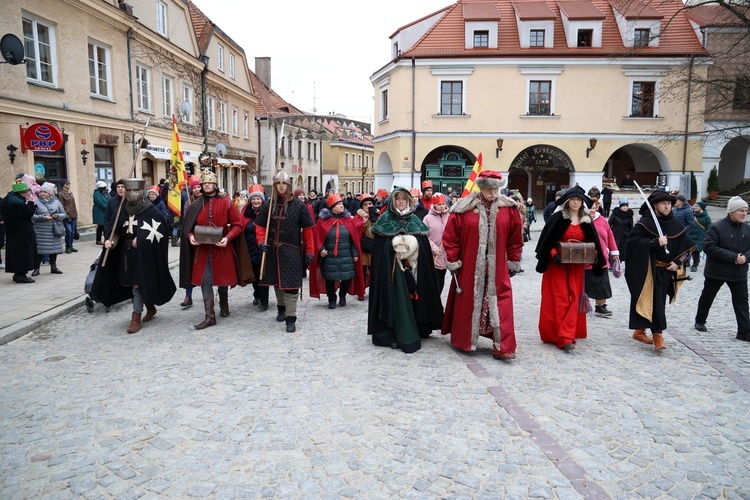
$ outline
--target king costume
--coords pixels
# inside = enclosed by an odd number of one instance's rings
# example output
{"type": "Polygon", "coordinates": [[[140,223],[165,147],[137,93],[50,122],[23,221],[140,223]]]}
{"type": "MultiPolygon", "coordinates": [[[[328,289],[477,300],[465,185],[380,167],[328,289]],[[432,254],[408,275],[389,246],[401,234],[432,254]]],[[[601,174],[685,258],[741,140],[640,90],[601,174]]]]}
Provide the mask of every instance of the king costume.
{"type": "MultiPolygon", "coordinates": [[[[442,334],[451,334],[451,344],[464,351],[476,351],[479,335],[493,340],[493,358],[503,360],[514,359],[516,350],[511,275],[519,272],[523,245],[523,224],[518,214],[517,203],[507,196],[499,195],[494,199],[486,199],[480,191],[461,199],[452,206],[442,239],[447,262],[446,266],[457,278],[451,282],[442,328],[442,334]],[[456,293],[456,281],[462,290],[461,294],[456,293]]],[[[482,171],[477,180],[477,187],[492,189],[503,187],[505,183],[498,172],[482,171]]]]}

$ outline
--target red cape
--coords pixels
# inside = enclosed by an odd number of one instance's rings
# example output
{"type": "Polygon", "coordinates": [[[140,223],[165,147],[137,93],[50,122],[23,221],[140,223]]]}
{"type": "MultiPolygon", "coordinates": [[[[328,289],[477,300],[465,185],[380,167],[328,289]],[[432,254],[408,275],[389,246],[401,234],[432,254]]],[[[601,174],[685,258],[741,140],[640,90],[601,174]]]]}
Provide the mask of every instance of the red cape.
{"type": "MultiPolygon", "coordinates": [[[[333,217],[318,220],[313,229],[314,257],[309,269],[309,288],[311,297],[320,298],[321,295],[326,296],[325,281],[321,274],[318,261],[327,235],[336,222],[342,223],[349,232],[360,259],[355,266],[355,274],[347,294],[359,297],[365,294],[365,283],[363,269],[361,262],[362,251],[360,243],[364,230],[364,222],[360,216],[339,218],[333,217]]],[[[335,284],[337,291],[339,283],[335,284]]]]}

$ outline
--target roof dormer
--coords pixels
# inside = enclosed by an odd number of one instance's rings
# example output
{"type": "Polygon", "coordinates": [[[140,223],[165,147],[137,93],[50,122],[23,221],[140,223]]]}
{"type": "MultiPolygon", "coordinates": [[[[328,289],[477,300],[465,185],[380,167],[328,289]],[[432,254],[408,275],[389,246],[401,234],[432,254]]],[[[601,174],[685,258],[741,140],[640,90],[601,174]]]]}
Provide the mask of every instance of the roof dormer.
{"type": "Polygon", "coordinates": [[[572,1],[559,1],[557,4],[560,10],[562,22],[568,47],[602,47],[602,25],[605,15],[589,1],[583,0],[574,0],[572,1]]]}
{"type": "Polygon", "coordinates": [[[658,47],[661,21],[664,16],[651,6],[637,0],[615,0],[610,3],[613,9],[614,14],[623,43],[627,47],[658,47]]]}
{"type": "Polygon", "coordinates": [[[554,23],[556,16],[546,3],[541,1],[533,1],[529,2],[522,2],[512,3],[515,12],[517,27],[519,35],[519,41],[521,48],[552,48],[554,39],[554,23]]]}
{"type": "Polygon", "coordinates": [[[463,15],[465,26],[465,49],[496,49],[498,46],[498,27],[500,19],[500,15],[495,2],[481,2],[477,3],[463,4],[463,15]]]}

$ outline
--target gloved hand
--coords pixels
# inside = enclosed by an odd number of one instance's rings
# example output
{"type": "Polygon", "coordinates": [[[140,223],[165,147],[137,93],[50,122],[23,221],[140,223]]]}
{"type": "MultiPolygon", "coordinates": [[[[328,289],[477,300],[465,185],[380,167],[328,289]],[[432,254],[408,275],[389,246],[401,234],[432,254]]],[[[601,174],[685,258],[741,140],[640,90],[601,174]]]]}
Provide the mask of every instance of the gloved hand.
{"type": "Polygon", "coordinates": [[[312,254],[306,254],[305,257],[305,263],[307,267],[309,267],[313,261],[314,257],[312,254]]]}
{"type": "Polygon", "coordinates": [[[561,266],[563,265],[562,260],[559,254],[557,254],[553,257],[553,261],[556,265],[561,266]]]}
{"type": "Polygon", "coordinates": [[[268,252],[270,250],[270,246],[268,244],[264,243],[260,243],[259,246],[260,251],[264,253],[268,252]]]}

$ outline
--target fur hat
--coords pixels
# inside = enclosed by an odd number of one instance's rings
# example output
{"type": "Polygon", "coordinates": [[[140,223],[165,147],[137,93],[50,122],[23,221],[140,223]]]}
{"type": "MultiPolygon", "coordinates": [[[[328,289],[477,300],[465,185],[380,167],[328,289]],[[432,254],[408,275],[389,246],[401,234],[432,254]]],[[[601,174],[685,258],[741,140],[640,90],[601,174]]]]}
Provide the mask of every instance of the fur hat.
{"type": "Polygon", "coordinates": [[[728,201],[727,208],[727,215],[735,211],[742,209],[748,209],[748,203],[738,196],[734,196],[728,201]]]}
{"type": "Polygon", "coordinates": [[[573,187],[568,189],[560,198],[555,201],[556,206],[563,206],[570,198],[577,197],[583,200],[583,202],[587,208],[592,206],[592,200],[589,198],[581,187],[577,185],[573,187]]]}
{"type": "Polygon", "coordinates": [[[673,205],[677,200],[677,198],[666,191],[660,190],[656,190],[649,196],[647,200],[649,204],[653,206],[658,203],[664,201],[670,201],[673,205]]]}
{"type": "Polygon", "coordinates": [[[475,181],[476,186],[481,189],[497,189],[506,187],[507,181],[502,176],[500,172],[489,170],[482,170],[475,181]]]}
{"type": "Polygon", "coordinates": [[[41,192],[45,192],[51,195],[55,193],[55,185],[51,183],[47,182],[46,182],[41,185],[40,190],[41,192]]]}

